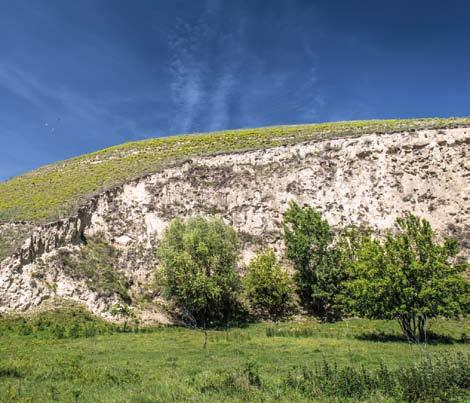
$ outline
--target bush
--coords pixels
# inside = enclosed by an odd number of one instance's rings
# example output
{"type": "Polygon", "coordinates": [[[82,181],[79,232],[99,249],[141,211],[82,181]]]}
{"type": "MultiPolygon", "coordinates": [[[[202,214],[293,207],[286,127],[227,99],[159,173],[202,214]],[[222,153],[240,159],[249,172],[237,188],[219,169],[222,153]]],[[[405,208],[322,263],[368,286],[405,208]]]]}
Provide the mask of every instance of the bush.
{"type": "Polygon", "coordinates": [[[227,395],[236,395],[237,397],[244,396],[248,399],[261,388],[263,384],[262,379],[259,373],[258,365],[254,362],[247,362],[243,367],[226,370],[214,376],[209,376],[202,385],[200,389],[202,393],[214,392],[223,393],[227,395]]]}
{"type": "Polygon", "coordinates": [[[470,306],[470,282],[461,275],[469,265],[453,263],[452,259],[458,252],[457,241],[448,238],[441,244],[436,242],[434,232],[427,221],[406,212],[402,217],[397,219],[394,232],[388,232],[384,240],[374,239],[368,234],[350,231],[348,242],[343,242],[344,249],[343,256],[350,278],[344,285],[345,296],[344,301],[349,305],[353,312],[371,319],[397,319],[405,336],[411,341],[423,342],[426,338],[426,324],[428,319],[438,316],[455,317],[468,313],[470,306]]]}
{"type": "Polygon", "coordinates": [[[21,315],[13,314],[0,317],[0,334],[17,334],[23,336],[29,336],[46,339],[56,339],[86,337],[91,337],[100,334],[110,334],[119,331],[117,326],[95,316],[81,306],[72,304],[69,306],[58,307],[48,310],[39,311],[28,315],[21,315]]]}
{"type": "Polygon", "coordinates": [[[293,314],[295,310],[294,291],[293,282],[286,270],[279,265],[274,252],[271,248],[258,254],[248,265],[246,274],[244,278],[244,287],[247,299],[252,312],[257,318],[278,320],[286,318],[293,314]]]}
{"type": "Polygon", "coordinates": [[[437,357],[425,359],[412,365],[396,369],[390,369],[382,363],[378,369],[367,369],[362,366],[350,366],[339,367],[335,362],[331,363],[325,360],[312,369],[308,367],[296,368],[290,372],[284,382],[286,389],[296,389],[306,396],[315,399],[327,397],[336,397],[342,400],[351,399],[360,400],[376,396],[392,398],[396,401],[413,402],[440,402],[463,401],[458,398],[468,396],[470,373],[470,355],[452,355],[447,357],[437,357]]]}
{"type": "Polygon", "coordinates": [[[237,299],[240,288],[240,279],[235,269],[239,253],[239,241],[236,233],[233,228],[225,224],[219,219],[208,219],[201,217],[193,217],[184,222],[179,219],[174,219],[165,232],[157,254],[161,264],[161,269],[157,274],[158,281],[169,298],[175,302],[183,318],[197,326],[203,327],[225,323],[231,319],[238,308],[237,299]]]}
{"type": "Polygon", "coordinates": [[[118,317],[122,319],[124,323],[124,328],[123,326],[124,331],[127,330],[128,321],[131,319],[137,320],[135,313],[132,309],[132,308],[127,305],[123,304],[115,304],[110,311],[110,312],[114,317],[118,317]]]}
{"type": "Polygon", "coordinates": [[[284,214],[283,227],[287,258],[291,260],[294,266],[295,272],[294,278],[298,288],[302,304],[309,312],[323,320],[335,320],[341,318],[342,312],[338,299],[345,273],[340,263],[340,256],[338,251],[333,245],[334,236],[329,225],[313,207],[300,207],[296,202],[291,202],[288,209],[284,214]]]}

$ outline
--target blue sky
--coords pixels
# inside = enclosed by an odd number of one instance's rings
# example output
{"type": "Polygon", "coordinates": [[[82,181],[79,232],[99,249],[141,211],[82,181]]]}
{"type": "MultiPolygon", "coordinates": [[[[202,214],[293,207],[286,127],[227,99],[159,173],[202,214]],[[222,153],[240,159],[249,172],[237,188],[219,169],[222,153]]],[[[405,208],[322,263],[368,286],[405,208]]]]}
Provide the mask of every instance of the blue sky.
{"type": "Polygon", "coordinates": [[[406,1],[196,0],[79,0],[0,0],[0,179],[5,179],[44,164],[127,141],[172,134],[270,125],[358,119],[470,115],[470,5],[468,1],[406,1]]]}

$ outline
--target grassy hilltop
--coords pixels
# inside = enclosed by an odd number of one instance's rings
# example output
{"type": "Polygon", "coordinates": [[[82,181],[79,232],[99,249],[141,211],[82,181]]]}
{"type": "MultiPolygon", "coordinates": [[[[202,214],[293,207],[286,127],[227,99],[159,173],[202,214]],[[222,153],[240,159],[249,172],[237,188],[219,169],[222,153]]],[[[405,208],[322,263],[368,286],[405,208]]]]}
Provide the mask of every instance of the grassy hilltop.
{"type": "Polygon", "coordinates": [[[374,133],[386,133],[424,129],[440,129],[452,127],[470,126],[470,118],[450,118],[448,119],[419,119],[359,121],[271,127],[252,129],[236,130],[206,134],[165,137],[127,143],[42,167],[31,172],[0,183],[0,221],[23,221],[42,222],[66,216],[73,212],[87,197],[136,177],[157,171],[167,164],[178,162],[191,157],[272,147],[312,140],[320,140],[374,133]]]}

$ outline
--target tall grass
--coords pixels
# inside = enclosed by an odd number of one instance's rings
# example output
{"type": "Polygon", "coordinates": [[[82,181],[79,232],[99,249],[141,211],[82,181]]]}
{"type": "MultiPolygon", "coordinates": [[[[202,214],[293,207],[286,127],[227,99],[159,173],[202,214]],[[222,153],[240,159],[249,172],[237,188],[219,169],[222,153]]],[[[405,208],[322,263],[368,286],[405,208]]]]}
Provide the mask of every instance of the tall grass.
{"type": "MultiPolygon", "coordinates": [[[[203,348],[204,335],[201,331],[177,327],[152,328],[148,331],[136,328],[124,333],[123,326],[105,323],[77,307],[63,308],[50,312],[39,312],[22,319],[11,316],[0,318],[0,402],[50,401],[79,402],[160,402],[187,401],[210,402],[272,402],[422,402],[469,401],[469,349],[462,343],[437,343],[427,346],[425,358],[419,347],[399,340],[377,341],[355,337],[374,330],[400,334],[396,322],[353,319],[341,323],[325,324],[309,321],[272,324],[253,324],[243,328],[230,328],[223,330],[210,330],[207,348],[203,348]],[[267,337],[268,328],[291,329],[309,328],[307,337],[285,336],[267,337]],[[84,330],[91,327],[97,328],[96,337],[86,337],[84,330]],[[62,326],[65,332],[57,334],[56,326],[62,326]],[[21,335],[26,324],[30,334],[21,335]]],[[[455,338],[464,331],[468,333],[469,322],[438,319],[430,324],[436,332],[448,334],[455,338]]]]}
{"type": "Polygon", "coordinates": [[[256,400],[262,396],[270,395],[285,396],[301,396],[312,401],[324,401],[329,398],[338,401],[360,401],[374,397],[381,400],[389,398],[394,400],[413,403],[462,401],[470,396],[470,354],[462,355],[439,356],[419,361],[414,364],[396,369],[391,369],[383,362],[378,369],[368,369],[363,365],[349,365],[341,367],[336,363],[325,360],[315,366],[305,366],[293,369],[282,381],[282,389],[274,388],[265,383],[256,363],[249,362],[238,368],[207,376],[200,387],[202,393],[237,396],[245,400],[256,400]]]}

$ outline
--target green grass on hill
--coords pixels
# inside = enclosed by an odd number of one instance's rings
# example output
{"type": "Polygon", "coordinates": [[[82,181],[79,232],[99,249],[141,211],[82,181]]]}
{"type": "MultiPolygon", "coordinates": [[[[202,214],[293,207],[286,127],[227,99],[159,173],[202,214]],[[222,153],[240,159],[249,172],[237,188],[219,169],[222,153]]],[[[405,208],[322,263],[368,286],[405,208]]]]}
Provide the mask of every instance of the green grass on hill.
{"type": "Polygon", "coordinates": [[[430,394],[437,401],[468,401],[470,390],[467,375],[470,370],[468,335],[470,330],[469,321],[431,320],[430,329],[434,335],[434,341],[425,347],[410,344],[400,339],[396,322],[353,319],[333,324],[321,324],[312,321],[275,324],[257,324],[244,328],[209,331],[207,348],[203,349],[204,335],[202,331],[173,327],[153,328],[151,332],[127,333],[117,332],[116,328],[99,320],[94,324],[91,316],[77,308],[67,315],[61,309],[54,314],[40,313],[27,322],[18,317],[0,319],[0,402],[30,401],[93,402],[153,402],[192,401],[204,402],[273,401],[369,402],[430,401],[430,394]],[[410,396],[405,400],[397,400],[392,393],[375,386],[369,375],[378,374],[387,382],[390,370],[394,374],[389,383],[399,381],[395,395],[410,396]],[[450,369],[433,366],[424,371],[408,369],[417,364],[440,358],[460,357],[464,361],[451,361],[450,369]],[[319,366],[325,371],[333,371],[331,389],[315,384],[311,371],[319,366]],[[460,384],[458,390],[446,389],[454,380],[460,384]],[[427,395],[415,396],[410,394],[426,389],[427,395]],[[433,395],[436,391],[443,394],[443,400],[433,395]],[[365,388],[378,389],[371,394],[365,388]]]}
{"type": "Polygon", "coordinates": [[[374,133],[387,133],[423,129],[438,129],[461,126],[470,126],[470,118],[450,118],[448,119],[422,119],[359,121],[290,126],[284,126],[230,131],[207,134],[167,137],[127,143],[68,160],[45,166],[26,174],[0,183],[0,221],[26,221],[40,222],[66,216],[75,210],[87,197],[136,177],[159,170],[162,166],[196,156],[265,148],[311,140],[320,140],[374,133]]]}
{"type": "Polygon", "coordinates": [[[2,228],[0,235],[0,260],[14,252],[21,244],[33,226],[29,224],[22,224],[20,225],[10,226],[8,225],[2,228]]]}

